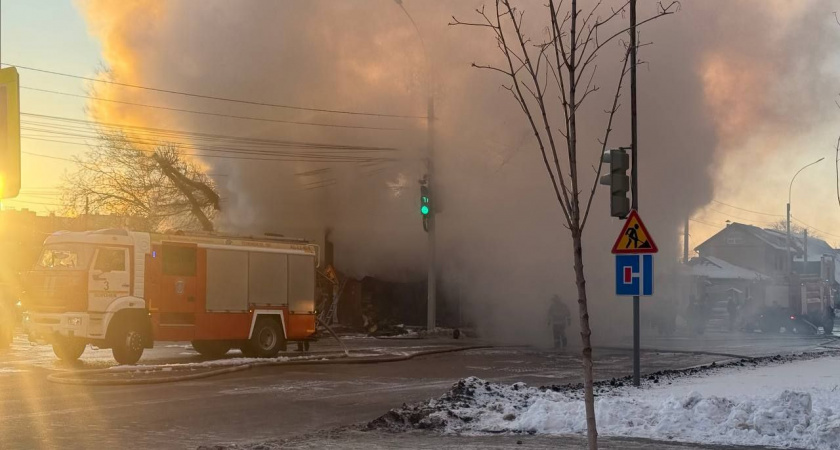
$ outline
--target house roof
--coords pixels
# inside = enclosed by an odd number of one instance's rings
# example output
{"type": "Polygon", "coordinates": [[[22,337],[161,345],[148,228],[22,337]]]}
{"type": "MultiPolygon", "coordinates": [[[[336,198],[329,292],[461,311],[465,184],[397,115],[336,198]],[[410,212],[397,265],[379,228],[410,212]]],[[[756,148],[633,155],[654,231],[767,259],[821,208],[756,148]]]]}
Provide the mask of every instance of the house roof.
{"type": "MultiPolygon", "coordinates": [[[[751,279],[750,275],[741,271],[759,273],[734,265],[713,257],[705,258],[693,258],[689,265],[696,260],[690,271],[694,274],[711,278],[730,279],[751,279]]],[[[732,223],[695,248],[699,250],[711,240],[729,229],[736,229],[751,234],[761,241],[778,250],[787,251],[787,232],[761,228],[750,225],[738,223],[732,223]]],[[[835,260],[835,280],[840,281],[840,251],[831,247],[825,240],[812,236],[808,236],[807,243],[807,262],[819,262],[824,255],[832,255],[835,260]]],[[[803,233],[791,233],[791,250],[794,254],[794,261],[803,261],[804,257],[805,241],[803,233]]],[[[758,275],[766,277],[763,273],[758,275]]]]}
{"type": "MultiPolygon", "coordinates": [[[[809,262],[819,262],[823,255],[831,255],[837,257],[839,253],[829,245],[826,241],[809,235],[807,241],[807,256],[809,262]]],[[[804,237],[798,234],[791,236],[799,242],[804,242],[804,237]]],[[[802,261],[805,254],[801,254],[794,258],[795,261],[802,261]]]]}
{"type": "MultiPolygon", "coordinates": [[[[787,232],[761,228],[751,225],[739,223],[730,223],[727,227],[720,231],[710,238],[697,246],[695,250],[699,250],[714,238],[728,230],[738,230],[752,235],[763,242],[778,250],[787,251],[787,232]]],[[[808,261],[819,261],[821,256],[824,254],[836,255],[837,253],[830,245],[823,240],[813,236],[808,236],[808,261]]],[[[791,250],[795,255],[800,255],[804,253],[804,236],[799,233],[791,233],[791,240],[790,244],[791,250]]]]}
{"type": "Polygon", "coordinates": [[[759,272],[732,264],[715,257],[708,256],[706,257],[696,257],[691,259],[686,266],[686,268],[690,275],[714,279],[727,280],[746,280],[759,281],[772,280],[770,277],[759,272]]]}

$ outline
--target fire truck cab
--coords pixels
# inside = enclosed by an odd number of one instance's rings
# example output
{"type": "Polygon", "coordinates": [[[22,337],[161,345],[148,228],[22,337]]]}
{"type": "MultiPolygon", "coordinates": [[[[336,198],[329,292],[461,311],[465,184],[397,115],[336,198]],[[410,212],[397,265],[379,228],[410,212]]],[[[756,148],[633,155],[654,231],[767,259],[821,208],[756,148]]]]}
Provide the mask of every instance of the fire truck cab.
{"type": "Polygon", "coordinates": [[[24,300],[28,313],[24,320],[25,328],[31,341],[52,344],[55,354],[63,360],[78,360],[88,344],[101,348],[110,348],[116,361],[121,364],[134,364],[155,341],[189,341],[200,354],[211,357],[220,357],[233,348],[239,348],[246,356],[271,357],[285,350],[288,341],[308,344],[315,332],[315,276],[318,263],[318,247],[305,241],[245,238],[213,235],[156,234],[110,229],[88,232],[58,232],[48,237],[35,267],[27,274],[24,300]]]}

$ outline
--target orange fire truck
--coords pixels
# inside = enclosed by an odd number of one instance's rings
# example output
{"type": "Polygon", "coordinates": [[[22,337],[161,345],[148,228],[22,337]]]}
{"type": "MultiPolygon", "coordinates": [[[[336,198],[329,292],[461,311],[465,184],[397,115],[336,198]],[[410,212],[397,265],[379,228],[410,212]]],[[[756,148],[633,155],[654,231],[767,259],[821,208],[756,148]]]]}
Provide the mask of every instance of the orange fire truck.
{"type": "Polygon", "coordinates": [[[239,348],[246,356],[271,357],[285,350],[288,340],[307,347],[315,332],[315,291],[319,249],[306,241],[178,234],[164,235],[109,229],[89,232],[57,232],[48,237],[36,265],[26,276],[24,302],[27,312],[24,322],[30,341],[52,344],[55,354],[62,360],[78,360],[88,344],[101,348],[110,348],[116,361],[122,364],[134,364],[155,341],[189,341],[200,354],[212,357],[224,355],[232,348],[239,348]]]}

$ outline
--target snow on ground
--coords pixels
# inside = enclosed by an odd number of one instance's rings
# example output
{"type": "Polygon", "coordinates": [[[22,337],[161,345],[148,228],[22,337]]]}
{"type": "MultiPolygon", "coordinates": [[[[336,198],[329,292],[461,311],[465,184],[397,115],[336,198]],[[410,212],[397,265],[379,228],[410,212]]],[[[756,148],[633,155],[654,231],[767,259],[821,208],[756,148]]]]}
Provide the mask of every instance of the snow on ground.
{"type": "Polygon", "coordinates": [[[210,360],[200,362],[182,363],[154,364],[122,365],[109,367],[108,370],[112,372],[123,372],[163,370],[170,371],[174,369],[179,370],[207,369],[212,368],[220,368],[253,364],[261,365],[298,360],[305,360],[323,358],[323,356],[311,356],[287,357],[279,356],[281,357],[267,358],[233,357],[233,358],[210,360]]]}
{"type": "MultiPolygon", "coordinates": [[[[656,377],[640,389],[627,386],[601,389],[596,401],[596,415],[599,434],[704,443],[790,447],[817,449],[840,449],[840,357],[835,356],[776,365],[741,363],[729,368],[708,371],[702,376],[674,377],[670,376],[656,377]]],[[[420,428],[458,434],[505,433],[585,434],[586,430],[584,406],[579,390],[564,388],[533,388],[521,383],[508,386],[488,382],[472,377],[461,381],[439,399],[414,405],[405,405],[370,423],[368,427],[393,429],[420,428]]]]}

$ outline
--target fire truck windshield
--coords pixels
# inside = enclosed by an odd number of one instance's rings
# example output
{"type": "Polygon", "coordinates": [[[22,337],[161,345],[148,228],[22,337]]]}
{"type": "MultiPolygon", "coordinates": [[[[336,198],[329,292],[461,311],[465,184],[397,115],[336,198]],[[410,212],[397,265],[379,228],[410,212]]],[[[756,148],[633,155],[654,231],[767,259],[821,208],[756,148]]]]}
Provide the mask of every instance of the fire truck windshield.
{"type": "Polygon", "coordinates": [[[90,259],[90,250],[83,245],[67,244],[50,246],[45,247],[36,263],[36,268],[40,269],[61,270],[71,270],[86,269],[90,259]]]}

